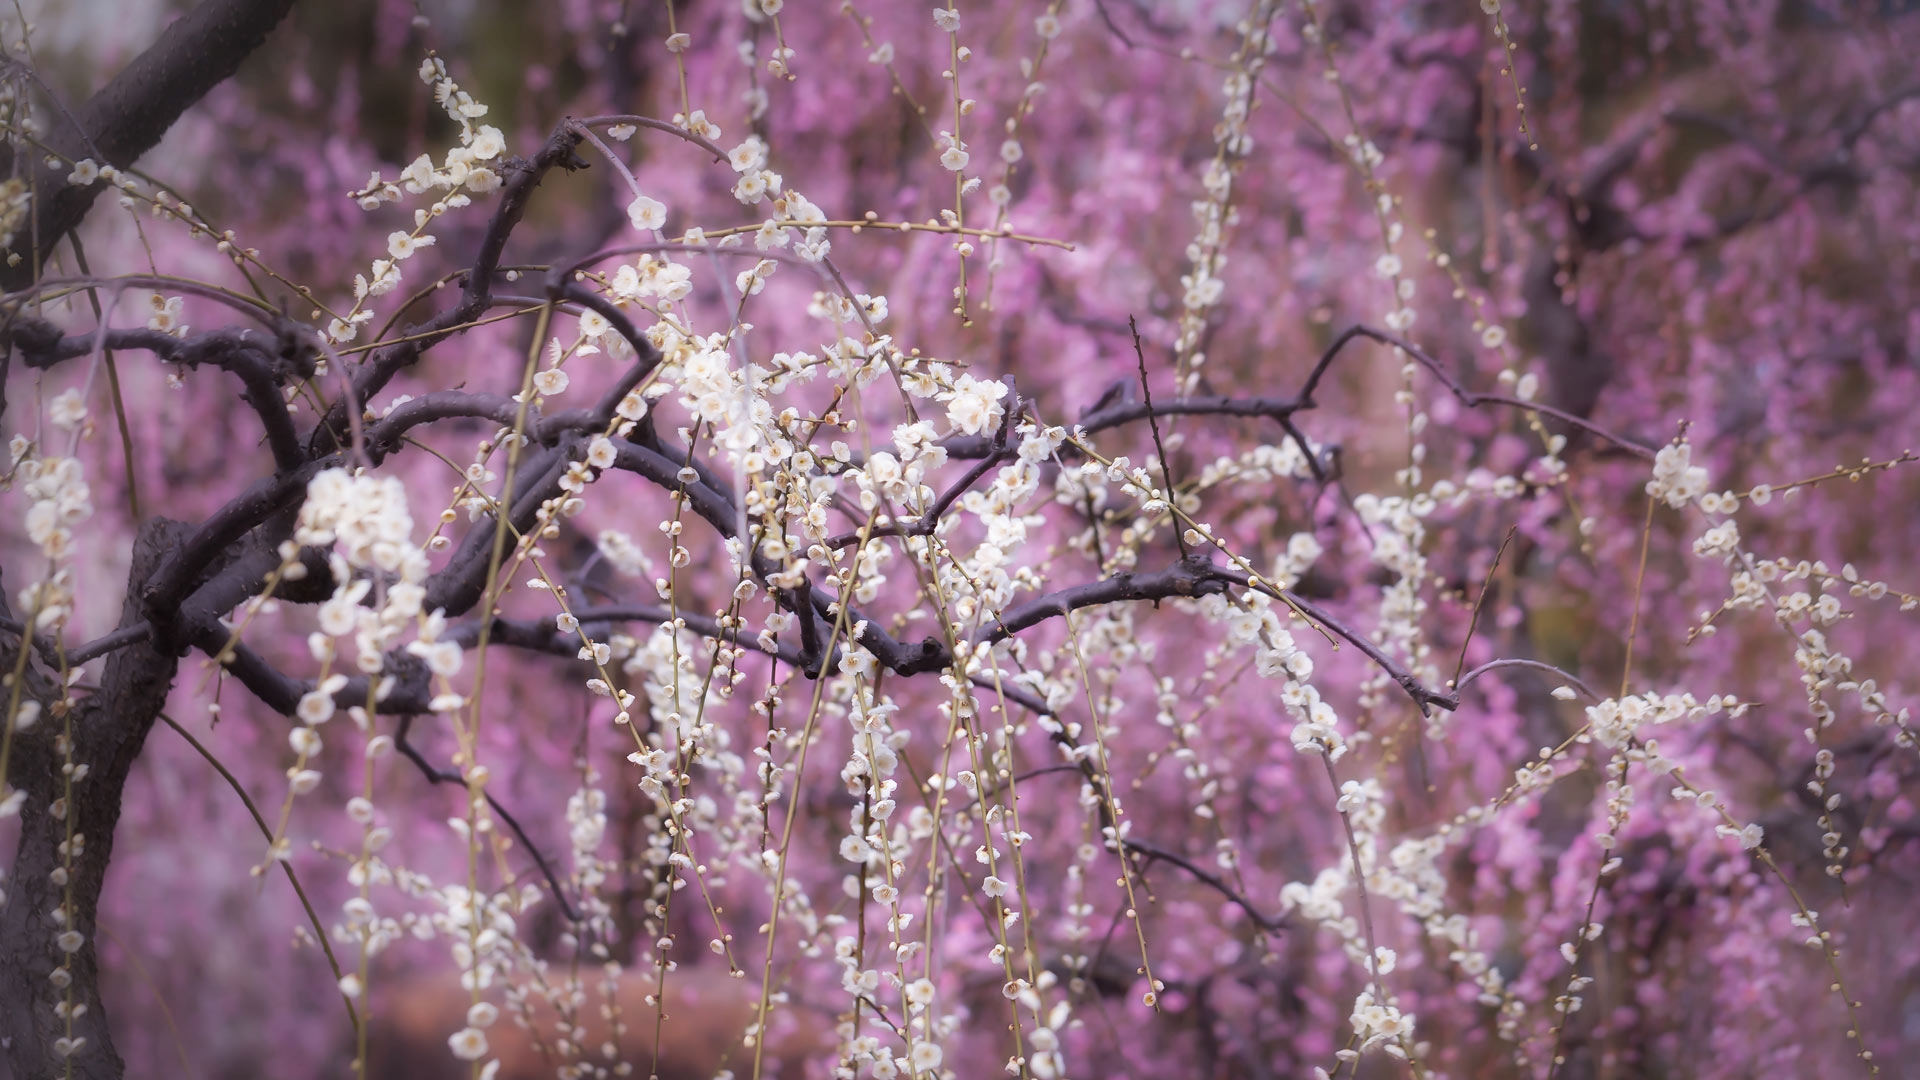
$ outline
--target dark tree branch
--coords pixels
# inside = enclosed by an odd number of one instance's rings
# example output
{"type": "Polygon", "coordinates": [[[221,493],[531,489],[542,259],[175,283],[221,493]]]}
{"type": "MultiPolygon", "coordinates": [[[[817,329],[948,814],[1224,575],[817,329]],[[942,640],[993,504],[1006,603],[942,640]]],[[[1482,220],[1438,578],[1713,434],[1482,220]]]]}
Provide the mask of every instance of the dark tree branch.
{"type": "Polygon", "coordinates": [[[23,362],[30,368],[49,369],[62,362],[92,353],[97,346],[116,351],[148,351],[165,360],[174,360],[184,343],[181,338],[150,328],[109,328],[104,336],[91,332],[63,336],[60,328],[50,321],[32,316],[16,316],[11,329],[23,362]]]}
{"type": "Polygon", "coordinates": [[[1014,391],[997,430],[987,445],[987,450],[965,474],[940,495],[926,513],[911,523],[894,522],[863,531],[858,530],[836,535],[825,542],[829,548],[840,549],[859,543],[863,535],[869,539],[884,536],[928,536],[935,531],[946,512],[976,483],[996,466],[1015,455],[1009,448],[1011,429],[1023,405],[1018,393],[1014,391]]]}
{"type": "MultiPolygon", "coordinates": [[[[1286,427],[1297,413],[1318,408],[1315,394],[1330,365],[1351,342],[1364,338],[1403,351],[1422,366],[1444,389],[1468,408],[1492,405],[1535,412],[1589,432],[1637,456],[1652,458],[1653,450],[1600,427],[1580,416],[1541,402],[1529,401],[1506,395],[1474,392],[1426,350],[1399,336],[1357,323],[1340,332],[1325,348],[1310,371],[1298,395],[1284,398],[1260,397],[1200,396],[1153,403],[1145,401],[1115,401],[1082,416],[1076,426],[1089,435],[1143,419],[1187,415],[1206,415],[1272,419],[1286,427]]],[[[951,457],[971,459],[993,454],[992,442],[985,436],[952,437],[942,443],[951,457]]],[[[1320,467],[1304,439],[1290,428],[1309,461],[1320,467]]]]}
{"type": "MultiPolygon", "coordinates": [[[[445,567],[428,578],[425,610],[441,609],[450,617],[465,614],[481,601],[493,552],[495,514],[484,515],[467,533],[445,567]]],[[[532,528],[542,504],[556,495],[569,466],[584,449],[576,435],[555,448],[532,454],[522,464],[522,475],[533,479],[517,496],[509,516],[513,532],[522,535],[532,528]]]]}
{"type": "Polygon", "coordinates": [[[179,609],[205,571],[252,529],[276,513],[298,505],[312,477],[339,459],[335,456],[310,460],[300,468],[257,481],[202,522],[170,550],[145,586],[143,601],[146,617],[154,629],[156,646],[165,651],[177,651],[185,645],[177,637],[179,609]]]}
{"type": "Polygon", "coordinates": [[[1599,702],[1604,698],[1578,678],[1554,665],[1539,661],[1522,658],[1505,658],[1487,662],[1469,671],[1458,680],[1454,688],[1456,695],[1479,678],[1498,670],[1508,668],[1523,668],[1539,671],[1556,676],[1592,701],[1599,702]]]}
{"type": "Polygon", "coordinates": [[[991,626],[982,628],[975,636],[976,642],[996,643],[1049,619],[1085,608],[1123,602],[1151,602],[1178,597],[1194,598],[1224,592],[1228,582],[1217,567],[1195,557],[1180,560],[1162,571],[1147,573],[1122,572],[1097,581],[1068,587],[1010,607],[991,626]]]}
{"type": "MultiPolygon", "coordinates": [[[[93,157],[103,163],[126,169],[157,144],[179,117],[215,86],[230,77],[291,9],[293,0],[204,0],[167,28],[154,43],[72,113],[56,109],[60,121],[48,138],[49,146],[72,160],[93,157]]],[[[41,153],[31,152],[38,190],[51,195],[38,201],[30,240],[15,239],[16,249],[36,242],[42,257],[84,218],[95,199],[110,186],[101,180],[86,186],[67,184],[65,165],[47,166],[41,153]]],[[[13,291],[31,283],[38,272],[33,259],[23,259],[18,267],[0,267],[0,290],[13,291]]]]}
{"type": "Polygon", "coordinates": [[[278,469],[293,469],[304,461],[304,452],[280,391],[292,378],[310,378],[314,370],[310,352],[291,348],[285,337],[269,343],[256,330],[222,329],[182,339],[150,329],[115,329],[62,336],[53,323],[23,315],[15,319],[12,330],[24,362],[29,368],[46,369],[70,358],[92,354],[96,348],[146,350],[165,361],[190,367],[211,366],[230,372],[243,382],[243,398],[260,418],[278,469]]]}
{"type": "Polygon", "coordinates": [[[1240,908],[1256,926],[1271,933],[1286,929],[1287,919],[1280,917],[1266,915],[1257,908],[1239,891],[1223,879],[1181,855],[1147,842],[1129,839],[1124,841],[1126,849],[1139,857],[1144,865],[1157,861],[1167,863],[1184,871],[1220,894],[1231,903],[1240,908]]]}
{"type": "MultiPolygon", "coordinates": [[[[547,173],[557,167],[571,171],[587,167],[576,152],[581,137],[564,124],[554,132],[531,160],[511,158],[500,165],[506,182],[475,257],[467,272],[460,301],[424,322],[403,328],[400,340],[372,351],[354,376],[353,400],[371,401],[395,375],[414,364],[428,350],[480,317],[490,305],[492,281],[509,237],[522,218],[532,194],[547,173]]],[[[335,401],[309,440],[311,452],[317,455],[338,450],[348,432],[344,401],[335,401]]]]}
{"type": "MultiPolygon", "coordinates": [[[[775,658],[795,668],[805,668],[804,657],[794,648],[778,646],[768,649],[740,630],[721,627],[715,618],[686,612],[672,612],[663,607],[635,604],[613,604],[579,610],[575,614],[582,627],[637,622],[659,625],[679,620],[690,630],[704,637],[721,640],[775,658]]],[[[581,645],[577,634],[560,632],[549,620],[517,620],[496,616],[489,637],[490,642],[560,657],[575,658],[581,645]]],[[[480,626],[479,620],[469,620],[450,630],[443,638],[470,645],[478,640],[480,626]]]]}
{"type": "MultiPolygon", "coordinates": [[[[538,847],[530,839],[516,817],[506,810],[492,794],[483,792],[483,796],[494,814],[502,820],[519,840],[539,869],[563,915],[569,922],[578,923],[583,919],[570,902],[556,874],[538,847]]],[[[452,783],[464,786],[466,780],[459,773],[435,768],[408,739],[416,713],[402,716],[394,734],[395,748],[421,771],[433,784],[452,783]]]]}
{"type": "Polygon", "coordinates": [[[1206,569],[1216,579],[1258,591],[1280,600],[1292,609],[1358,649],[1407,693],[1425,716],[1433,706],[1450,711],[1458,707],[1458,695],[1439,692],[1429,688],[1367,638],[1292,591],[1276,589],[1255,581],[1245,572],[1237,568],[1207,564],[1206,569]]]}

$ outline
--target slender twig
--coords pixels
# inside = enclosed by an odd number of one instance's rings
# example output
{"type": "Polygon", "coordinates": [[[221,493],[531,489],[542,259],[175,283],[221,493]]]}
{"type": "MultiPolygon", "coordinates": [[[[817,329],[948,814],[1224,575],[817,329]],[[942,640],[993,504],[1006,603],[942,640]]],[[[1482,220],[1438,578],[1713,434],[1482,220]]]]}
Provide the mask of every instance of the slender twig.
{"type": "MultiPolygon", "coordinates": [[[[269,843],[273,842],[273,831],[239,781],[211,751],[164,711],[158,717],[177,733],[217,771],[240,799],[269,843]]],[[[329,938],[289,860],[278,861],[307,915],[316,940],[323,951],[338,983],[344,977],[342,969],[332,949],[329,938]]],[[[342,999],[357,1039],[362,1022],[351,999],[342,994],[342,999]]]]}
{"type": "Polygon", "coordinates": [[[1520,658],[1505,658],[1485,663],[1468,672],[1453,685],[1456,693],[1463,690],[1483,675],[1505,668],[1529,668],[1557,675],[1568,685],[1596,703],[1602,700],[1601,696],[1576,677],[1554,665],[1536,660],[1520,658]]]}
{"type": "MultiPolygon", "coordinates": [[[[1170,507],[1178,497],[1172,478],[1170,459],[1159,429],[1158,418],[1154,411],[1149,378],[1142,340],[1134,317],[1130,315],[1128,320],[1138,367],[1138,372],[1153,442],[1160,460],[1163,482],[1170,507]]],[[[1178,550],[1183,560],[1190,554],[1184,530],[1180,528],[1177,516],[1174,521],[1174,534],[1178,550]]]]}
{"type": "MultiPolygon", "coordinates": [[[[545,879],[565,918],[572,923],[581,922],[583,918],[569,901],[554,871],[515,817],[505,809],[491,793],[486,793],[484,797],[495,815],[507,825],[528,852],[545,879]]],[[[436,769],[408,739],[415,715],[409,714],[402,717],[395,733],[395,748],[412,763],[434,784],[453,783],[466,786],[466,778],[456,771],[436,769]]]]}
{"type": "Polygon", "coordinates": [[[1481,611],[1491,588],[1494,575],[1498,569],[1505,552],[1517,534],[1517,526],[1513,526],[1506,533],[1485,576],[1482,587],[1473,607],[1467,632],[1463,638],[1454,676],[1447,685],[1456,688],[1481,611]]]}

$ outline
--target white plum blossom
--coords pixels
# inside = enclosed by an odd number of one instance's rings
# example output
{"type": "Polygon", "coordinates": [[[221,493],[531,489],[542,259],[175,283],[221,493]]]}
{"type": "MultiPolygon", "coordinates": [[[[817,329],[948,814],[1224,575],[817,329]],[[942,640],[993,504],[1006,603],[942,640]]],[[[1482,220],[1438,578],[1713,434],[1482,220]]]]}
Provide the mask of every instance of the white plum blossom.
{"type": "Polygon", "coordinates": [[[57,395],[48,403],[48,418],[59,428],[71,431],[79,428],[86,418],[88,410],[83,393],[77,389],[69,389],[57,395]]]}
{"type": "Polygon", "coordinates": [[[498,129],[489,125],[481,125],[472,141],[466,148],[473,158],[480,160],[491,160],[505,151],[505,138],[498,129]]]}
{"type": "Polygon", "coordinates": [[[300,510],[294,538],[302,545],[338,548],[351,566],[376,568],[391,572],[399,572],[417,550],[411,543],[412,521],[405,487],[398,478],[349,474],[344,468],[324,469],[309,482],[307,497],[300,510]]]}
{"type": "Polygon", "coordinates": [[[594,468],[603,470],[611,467],[617,462],[617,450],[612,441],[604,436],[596,436],[588,446],[587,463],[594,468]]]}
{"type": "Polygon", "coordinates": [[[632,225],[637,231],[652,232],[662,229],[666,222],[666,206],[659,201],[644,195],[639,195],[627,206],[627,212],[632,225]]]}
{"type": "Polygon", "coordinates": [[[1653,479],[1647,483],[1646,492],[1652,498],[1664,500],[1669,507],[1678,509],[1706,493],[1709,482],[1709,475],[1706,469],[1692,464],[1690,444],[1682,442],[1667,445],[1659,450],[1656,456],[1653,479]]]}
{"type": "Polygon", "coordinates": [[[767,144],[757,135],[749,135],[748,138],[731,150],[728,155],[732,167],[738,174],[762,168],[767,162],[767,144]]]}
{"type": "Polygon", "coordinates": [[[910,1057],[910,1069],[915,1076],[934,1072],[939,1069],[944,1057],[942,1048],[936,1044],[923,1039],[914,1044],[910,1057]]]}
{"type": "Polygon", "coordinates": [[[570,382],[570,377],[564,370],[553,368],[546,368],[534,375],[534,387],[539,394],[549,397],[557,396],[565,392],[570,382]]]}
{"type": "Polygon", "coordinates": [[[448,1041],[450,1049],[456,1058],[466,1061],[476,1061],[488,1053],[488,1042],[484,1032],[474,1027],[466,1027],[450,1036],[448,1041]]]}
{"type": "MultiPolygon", "coordinates": [[[[1717,695],[1703,705],[1690,693],[1664,695],[1650,692],[1643,694],[1605,700],[1585,710],[1595,740],[1612,749],[1621,750],[1645,728],[1670,724],[1682,720],[1698,719],[1722,709],[1722,699],[1717,695]]],[[[1728,715],[1738,717],[1746,712],[1747,705],[1729,701],[1728,715]]]]}
{"type": "Polygon", "coordinates": [[[972,375],[963,375],[954,381],[952,390],[940,395],[940,399],[946,402],[948,419],[954,430],[968,434],[979,434],[997,425],[1004,412],[1002,401],[1007,391],[1005,384],[997,381],[975,379],[972,375]]]}
{"type": "Polygon", "coordinates": [[[409,258],[420,248],[431,246],[436,242],[436,238],[430,235],[421,235],[417,236],[405,231],[395,231],[389,235],[387,251],[395,261],[403,261],[409,258]]]}
{"type": "Polygon", "coordinates": [[[1361,1041],[1360,1050],[1366,1051],[1382,1044],[1412,1038],[1415,1018],[1412,1014],[1404,1014],[1393,1004],[1377,1004],[1371,991],[1362,991],[1357,997],[1350,1017],[1356,1037],[1361,1041]]]}
{"type": "Polygon", "coordinates": [[[151,310],[147,328],[184,338],[189,327],[181,321],[184,305],[184,298],[179,296],[163,297],[157,293],[150,296],[151,310]]]}

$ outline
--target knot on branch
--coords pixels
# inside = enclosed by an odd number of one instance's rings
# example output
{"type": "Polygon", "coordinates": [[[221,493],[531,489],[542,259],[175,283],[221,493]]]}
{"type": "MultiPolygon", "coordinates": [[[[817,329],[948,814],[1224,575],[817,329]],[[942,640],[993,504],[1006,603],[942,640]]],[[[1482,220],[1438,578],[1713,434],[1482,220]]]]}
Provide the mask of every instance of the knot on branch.
{"type": "Polygon", "coordinates": [[[21,351],[28,367],[46,366],[35,362],[36,358],[47,356],[56,350],[62,338],[61,330],[49,321],[35,317],[21,315],[10,320],[6,328],[14,343],[21,351]]]}
{"type": "Polygon", "coordinates": [[[943,642],[933,636],[927,636],[918,645],[904,650],[900,662],[891,666],[898,674],[908,676],[939,670],[947,666],[950,661],[950,656],[943,642]]]}

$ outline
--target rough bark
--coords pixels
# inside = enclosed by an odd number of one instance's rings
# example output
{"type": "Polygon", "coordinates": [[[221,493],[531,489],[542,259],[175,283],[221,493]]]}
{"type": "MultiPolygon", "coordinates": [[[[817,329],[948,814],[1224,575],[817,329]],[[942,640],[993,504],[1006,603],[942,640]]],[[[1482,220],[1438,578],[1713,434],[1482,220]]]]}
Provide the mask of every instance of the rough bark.
{"type": "MultiPolygon", "coordinates": [[[[72,712],[73,763],[88,765],[89,773],[76,784],[64,817],[56,816],[58,802],[65,794],[59,741],[69,725],[55,710],[57,679],[30,666],[26,690],[44,705],[39,723],[13,737],[8,781],[27,796],[20,813],[18,846],[6,884],[8,894],[0,909],[0,1040],[12,1075],[20,1080],[63,1075],[66,1063],[55,1055],[56,1040],[81,1037],[86,1041],[71,1057],[72,1075],[85,1080],[117,1080],[126,1070],[110,1039],[100,989],[95,920],[128,775],[173,683],[178,661],[143,642],[116,651],[108,658],[97,690],[76,702],[72,712]],[[71,898],[54,880],[70,825],[86,841],[71,868],[71,898]],[[68,926],[84,936],[84,943],[70,956],[71,995],[57,987],[53,976],[67,958],[55,941],[68,926]],[[55,1013],[62,1000],[86,1005],[70,1026],[55,1013]],[[71,914],[65,928],[53,916],[63,908],[71,914]]],[[[141,589],[166,552],[186,531],[180,523],[156,519],[144,526],[134,545],[122,625],[142,620],[141,589]]],[[[10,673],[21,642],[12,634],[0,634],[0,661],[10,673]]]]}

